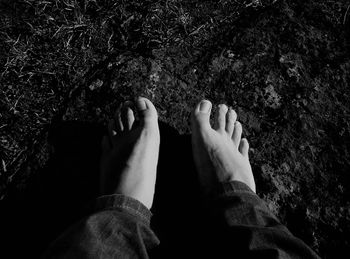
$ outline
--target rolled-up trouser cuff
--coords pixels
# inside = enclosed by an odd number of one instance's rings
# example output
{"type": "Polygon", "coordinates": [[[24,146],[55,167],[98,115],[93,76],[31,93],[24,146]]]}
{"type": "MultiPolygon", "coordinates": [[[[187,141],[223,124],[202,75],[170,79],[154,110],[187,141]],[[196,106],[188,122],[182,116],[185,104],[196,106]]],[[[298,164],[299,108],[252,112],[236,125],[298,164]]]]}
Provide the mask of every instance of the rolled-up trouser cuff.
{"type": "Polygon", "coordinates": [[[221,183],[219,187],[219,194],[229,194],[233,192],[236,193],[242,193],[255,194],[250,187],[246,184],[242,182],[238,181],[231,181],[229,182],[221,183]]]}
{"type": "Polygon", "coordinates": [[[219,200],[225,199],[231,197],[238,197],[238,196],[245,200],[247,202],[256,204],[260,204],[261,200],[257,195],[248,185],[242,182],[238,181],[229,181],[231,182],[218,183],[215,187],[215,191],[208,200],[209,204],[209,206],[212,206],[212,203],[216,203],[219,200]]]}
{"type": "Polygon", "coordinates": [[[149,226],[152,215],[151,211],[143,204],[139,201],[133,198],[120,194],[115,194],[111,195],[106,195],[98,197],[95,201],[95,204],[94,209],[97,210],[104,210],[123,209],[130,213],[131,214],[139,218],[143,221],[149,226]]]}

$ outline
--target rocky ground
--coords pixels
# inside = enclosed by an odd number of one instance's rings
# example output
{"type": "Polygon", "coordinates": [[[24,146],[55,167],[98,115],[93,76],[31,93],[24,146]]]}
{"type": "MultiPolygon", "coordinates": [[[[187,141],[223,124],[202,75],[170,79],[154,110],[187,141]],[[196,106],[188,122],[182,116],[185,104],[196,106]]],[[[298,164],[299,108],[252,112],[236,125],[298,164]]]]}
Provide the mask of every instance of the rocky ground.
{"type": "Polygon", "coordinates": [[[334,258],[335,254],[349,250],[350,230],[350,105],[350,3],[346,0],[277,0],[201,1],[197,0],[139,1],[9,0],[0,2],[0,134],[1,146],[0,197],[3,202],[25,189],[28,183],[48,162],[54,154],[47,134],[54,123],[74,121],[93,123],[103,126],[121,101],[141,95],[148,97],[155,103],[161,120],[181,134],[190,134],[189,116],[192,106],[201,99],[206,98],[217,104],[223,102],[235,108],[252,147],[251,156],[259,194],[293,233],[302,239],[324,258],[334,258]]]}

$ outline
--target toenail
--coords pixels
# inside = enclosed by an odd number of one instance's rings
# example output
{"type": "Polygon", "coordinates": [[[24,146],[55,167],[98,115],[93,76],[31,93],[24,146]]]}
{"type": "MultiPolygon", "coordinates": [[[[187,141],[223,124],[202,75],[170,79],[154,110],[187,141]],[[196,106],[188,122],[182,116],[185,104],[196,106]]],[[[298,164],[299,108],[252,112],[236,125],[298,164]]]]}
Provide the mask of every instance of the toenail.
{"type": "Polygon", "coordinates": [[[140,97],[137,101],[137,106],[138,110],[143,111],[147,109],[147,106],[146,101],[141,98],[140,97]]]}
{"type": "Polygon", "coordinates": [[[203,112],[209,112],[209,111],[211,107],[211,103],[209,101],[205,100],[203,100],[202,102],[201,100],[200,107],[200,111],[203,112]]]}

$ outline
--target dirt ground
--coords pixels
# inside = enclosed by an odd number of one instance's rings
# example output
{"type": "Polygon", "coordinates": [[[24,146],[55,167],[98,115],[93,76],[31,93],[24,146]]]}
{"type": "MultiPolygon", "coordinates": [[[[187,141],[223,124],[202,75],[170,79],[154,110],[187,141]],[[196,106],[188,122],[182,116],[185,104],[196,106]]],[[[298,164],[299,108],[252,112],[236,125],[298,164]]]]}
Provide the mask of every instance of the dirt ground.
{"type": "Polygon", "coordinates": [[[47,135],[53,123],[76,121],[94,123],[103,126],[121,101],[141,95],[148,97],[154,102],[159,112],[160,120],[185,135],[190,133],[189,117],[192,106],[204,97],[216,104],[223,102],[233,107],[237,112],[251,146],[251,160],[257,182],[257,193],[267,202],[269,207],[293,233],[307,243],[324,258],[332,258],[350,249],[350,84],[350,4],[348,0],[294,0],[186,1],[178,0],[142,1],[8,0],[0,2],[0,136],[1,144],[0,195],[2,202],[26,188],[28,182],[46,165],[54,152],[47,135]]]}

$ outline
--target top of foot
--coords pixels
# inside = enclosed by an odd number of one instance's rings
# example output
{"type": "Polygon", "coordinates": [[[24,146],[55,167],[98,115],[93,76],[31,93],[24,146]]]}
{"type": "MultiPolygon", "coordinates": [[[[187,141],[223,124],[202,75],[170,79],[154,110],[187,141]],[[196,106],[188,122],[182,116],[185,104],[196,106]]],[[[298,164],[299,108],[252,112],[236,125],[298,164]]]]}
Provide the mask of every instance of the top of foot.
{"type": "Polygon", "coordinates": [[[192,138],[193,154],[201,185],[205,193],[210,193],[216,182],[220,182],[239,181],[244,183],[256,193],[256,189],[248,154],[249,146],[248,142],[245,138],[241,138],[242,132],[242,126],[237,120],[237,115],[235,111],[224,104],[219,104],[218,111],[215,115],[215,124],[212,128],[210,124],[210,119],[212,104],[207,100],[202,100],[194,109],[192,115],[192,138]]]}
{"type": "Polygon", "coordinates": [[[114,117],[110,122],[108,128],[108,136],[104,137],[102,142],[101,173],[101,192],[104,194],[112,194],[119,193],[136,199],[143,203],[147,208],[151,208],[154,194],[156,175],[156,171],[158,160],[160,139],[158,123],[158,118],[156,109],[150,100],[140,97],[135,103],[128,101],[121,105],[116,112],[114,117]],[[134,112],[138,113],[139,121],[135,120],[134,112]]]}

